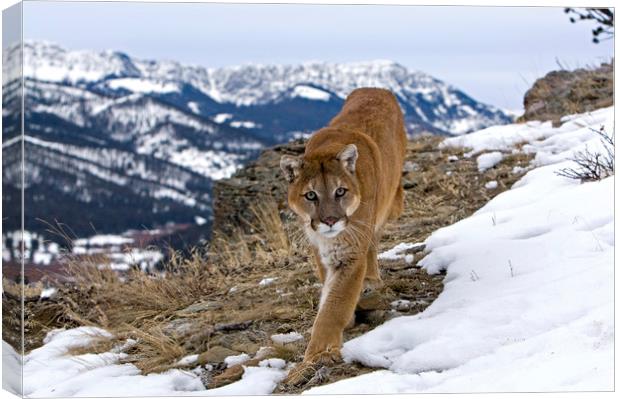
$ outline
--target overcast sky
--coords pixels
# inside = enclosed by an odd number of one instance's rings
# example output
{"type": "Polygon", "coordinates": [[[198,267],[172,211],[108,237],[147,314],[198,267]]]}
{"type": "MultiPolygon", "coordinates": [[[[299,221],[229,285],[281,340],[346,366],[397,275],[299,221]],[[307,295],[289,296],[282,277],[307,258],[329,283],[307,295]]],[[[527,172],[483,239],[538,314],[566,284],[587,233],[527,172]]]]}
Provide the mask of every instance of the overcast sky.
{"type": "Polygon", "coordinates": [[[613,41],[609,40],[597,45],[592,43],[590,31],[594,25],[587,23],[571,24],[562,8],[540,7],[478,7],[274,5],[123,3],[66,3],[29,1],[24,4],[24,35],[26,39],[42,39],[52,41],[70,49],[118,50],[139,58],[172,60],[209,67],[256,63],[296,63],[315,60],[337,62],[383,59],[393,60],[412,69],[424,71],[463,90],[478,100],[509,109],[521,108],[523,94],[536,78],[557,67],[557,60],[571,68],[596,64],[613,56],[613,41]]]}

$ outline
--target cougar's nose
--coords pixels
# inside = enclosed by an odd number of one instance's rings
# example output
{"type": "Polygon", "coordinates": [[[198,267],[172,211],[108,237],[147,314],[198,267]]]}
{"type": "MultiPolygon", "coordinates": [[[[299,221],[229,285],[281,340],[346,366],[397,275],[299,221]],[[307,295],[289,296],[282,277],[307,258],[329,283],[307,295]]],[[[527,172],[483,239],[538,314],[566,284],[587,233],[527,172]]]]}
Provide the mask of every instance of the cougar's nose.
{"type": "Polygon", "coordinates": [[[326,224],[331,227],[338,221],[338,218],[331,216],[329,216],[322,220],[322,222],[326,224]]]}

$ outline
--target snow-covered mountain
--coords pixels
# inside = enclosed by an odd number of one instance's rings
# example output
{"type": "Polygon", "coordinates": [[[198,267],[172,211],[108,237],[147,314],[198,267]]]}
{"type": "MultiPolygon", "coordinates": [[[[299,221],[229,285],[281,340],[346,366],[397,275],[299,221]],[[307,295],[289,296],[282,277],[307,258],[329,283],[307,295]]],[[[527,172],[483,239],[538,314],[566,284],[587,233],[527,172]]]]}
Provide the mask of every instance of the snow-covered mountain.
{"type": "MultiPolygon", "coordinates": [[[[275,66],[255,65],[213,69],[167,61],[138,60],[120,52],[69,51],[50,42],[24,42],[23,56],[26,150],[26,206],[38,211],[32,218],[56,218],[87,234],[92,234],[92,220],[99,232],[153,225],[167,221],[192,222],[196,216],[209,218],[211,181],[229,176],[255,156],[261,148],[308,133],[325,125],[340,109],[348,93],[358,87],[370,86],[389,88],[397,96],[403,109],[410,134],[426,131],[438,134],[459,134],[491,125],[507,123],[511,119],[503,111],[476,101],[462,92],[422,72],[411,72],[391,60],[342,64],[314,63],[275,66]],[[77,211],[89,217],[76,218],[77,211]]],[[[14,137],[18,134],[20,95],[20,47],[4,49],[4,114],[3,150],[5,154],[4,176],[8,186],[5,206],[18,206],[18,177],[19,143],[14,137]]],[[[29,228],[37,230],[34,220],[29,228]]]]}
{"type": "MultiPolygon", "coordinates": [[[[322,103],[341,103],[352,90],[359,87],[383,87],[391,90],[400,99],[411,131],[429,130],[438,133],[461,134],[491,125],[507,123],[512,119],[506,113],[492,106],[480,103],[459,90],[423,72],[412,71],[394,62],[385,60],[339,64],[313,62],[296,65],[249,65],[221,68],[208,68],[184,65],[173,61],[161,61],[139,60],[119,52],[68,51],[57,45],[46,42],[26,42],[24,46],[24,74],[27,79],[65,84],[115,94],[137,93],[163,97],[176,103],[180,108],[206,117],[215,118],[217,108],[237,109],[228,122],[241,122],[252,108],[288,102],[297,99],[322,103]]],[[[309,130],[306,122],[292,126],[294,131],[309,130]]],[[[323,124],[333,115],[323,116],[323,124]]],[[[270,119],[278,115],[269,115],[260,119],[270,119]]]]}

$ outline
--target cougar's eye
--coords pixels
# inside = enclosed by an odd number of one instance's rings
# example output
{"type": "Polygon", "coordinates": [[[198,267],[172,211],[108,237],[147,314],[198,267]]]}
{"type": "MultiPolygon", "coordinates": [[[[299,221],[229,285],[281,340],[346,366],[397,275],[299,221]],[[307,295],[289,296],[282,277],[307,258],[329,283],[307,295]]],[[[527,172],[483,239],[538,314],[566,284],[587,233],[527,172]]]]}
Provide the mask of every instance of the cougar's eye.
{"type": "Polygon", "coordinates": [[[348,190],[344,189],[346,188],[340,187],[335,191],[335,194],[336,198],[342,197],[346,192],[348,190]]]}
{"type": "Polygon", "coordinates": [[[310,191],[304,194],[304,195],[307,200],[312,201],[316,201],[317,199],[317,195],[314,191],[310,191]]]}

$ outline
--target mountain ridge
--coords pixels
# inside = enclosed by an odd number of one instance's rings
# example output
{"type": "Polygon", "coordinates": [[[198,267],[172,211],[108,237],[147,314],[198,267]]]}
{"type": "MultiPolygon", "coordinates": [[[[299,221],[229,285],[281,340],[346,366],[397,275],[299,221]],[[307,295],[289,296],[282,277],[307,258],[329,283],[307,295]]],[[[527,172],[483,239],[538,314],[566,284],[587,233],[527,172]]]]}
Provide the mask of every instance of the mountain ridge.
{"type": "Polygon", "coordinates": [[[245,64],[228,67],[210,68],[165,60],[159,61],[138,59],[118,51],[107,51],[67,50],[52,42],[25,41],[24,46],[24,76],[28,79],[85,86],[118,94],[124,91],[164,95],[183,92],[184,86],[190,86],[220,105],[232,105],[236,107],[260,106],[279,102],[298,86],[304,86],[324,91],[343,101],[352,89],[360,87],[381,87],[391,90],[399,99],[404,109],[410,130],[416,130],[417,124],[433,133],[460,134],[495,124],[509,123],[512,118],[499,108],[476,101],[462,91],[422,71],[411,71],[394,61],[384,60],[362,61],[339,63],[311,61],[288,65],[245,64]]]}

